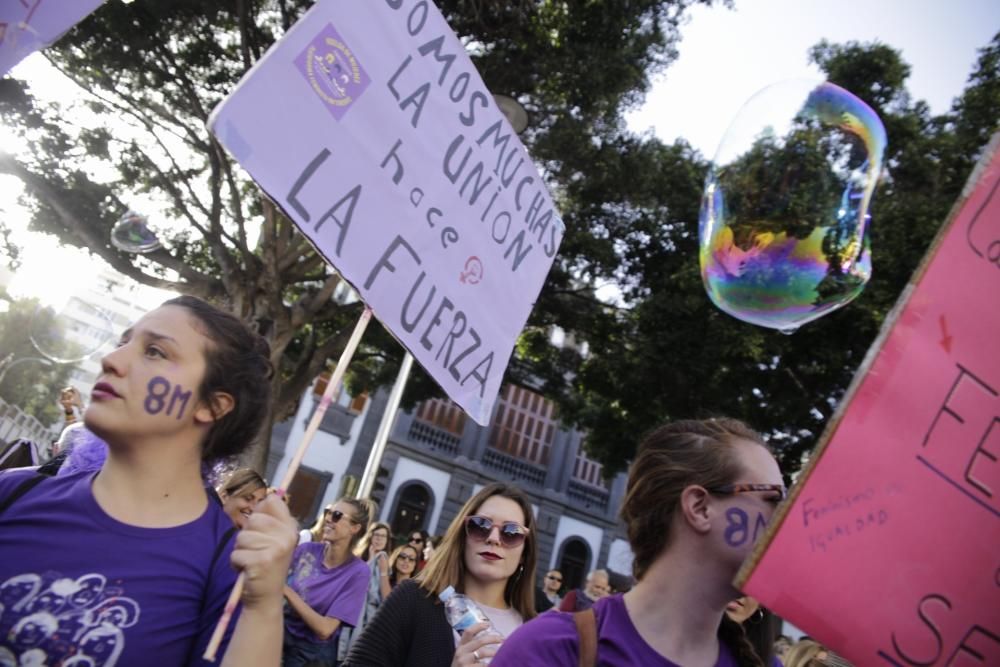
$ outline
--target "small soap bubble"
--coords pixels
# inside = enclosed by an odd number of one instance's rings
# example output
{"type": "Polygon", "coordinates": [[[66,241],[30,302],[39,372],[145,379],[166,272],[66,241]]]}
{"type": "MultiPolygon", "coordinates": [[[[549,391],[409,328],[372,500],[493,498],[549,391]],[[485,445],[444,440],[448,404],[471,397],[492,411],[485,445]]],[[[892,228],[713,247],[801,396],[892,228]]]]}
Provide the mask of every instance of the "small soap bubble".
{"type": "Polygon", "coordinates": [[[740,111],[723,137],[706,179],[699,220],[700,260],[703,281],[711,299],[720,309],[741,320],[787,333],[848,303],[862,292],[871,275],[870,222],[869,209],[882,166],[887,134],[877,114],[855,95],[831,83],[791,79],[768,87],[754,95],[740,111]]]}
{"type": "Polygon", "coordinates": [[[149,253],[162,247],[157,235],[149,226],[147,217],[130,209],[121,217],[112,230],[111,235],[111,241],[114,246],[123,251],[138,254],[149,253]]]}

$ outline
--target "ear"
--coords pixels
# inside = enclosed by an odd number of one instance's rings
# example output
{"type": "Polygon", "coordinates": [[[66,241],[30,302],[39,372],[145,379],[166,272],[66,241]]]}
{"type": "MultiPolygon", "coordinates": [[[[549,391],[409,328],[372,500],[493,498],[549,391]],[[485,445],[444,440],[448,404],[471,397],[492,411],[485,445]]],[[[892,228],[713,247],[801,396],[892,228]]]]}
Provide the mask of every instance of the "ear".
{"type": "Polygon", "coordinates": [[[206,401],[199,403],[194,414],[194,418],[197,423],[207,424],[220,419],[231,411],[235,406],[235,399],[228,393],[219,391],[212,394],[210,398],[206,401]]]}
{"type": "Polygon", "coordinates": [[[692,485],[685,488],[681,495],[680,502],[680,509],[685,522],[696,532],[700,534],[706,534],[711,530],[710,512],[711,496],[702,486],[692,485]]]}

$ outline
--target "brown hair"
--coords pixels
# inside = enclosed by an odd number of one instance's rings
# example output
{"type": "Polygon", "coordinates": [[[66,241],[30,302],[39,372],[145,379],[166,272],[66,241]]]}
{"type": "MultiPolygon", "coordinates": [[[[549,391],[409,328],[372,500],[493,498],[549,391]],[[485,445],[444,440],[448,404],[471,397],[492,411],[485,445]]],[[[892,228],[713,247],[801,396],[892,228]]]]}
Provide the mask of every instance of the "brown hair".
{"type": "Polygon", "coordinates": [[[223,484],[221,488],[225,495],[229,497],[238,496],[256,491],[259,489],[267,487],[265,480],[254,470],[247,468],[241,468],[232,472],[223,484]]]}
{"type": "Polygon", "coordinates": [[[219,391],[233,396],[234,404],[230,411],[213,422],[202,444],[202,459],[223,458],[240,454],[250,447],[261,433],[271,408],[271,380],[273,369],[270,359],[270,348],[266,340],[249,329],[246,324],[234,315],[193,296],[183,295],[164,302],[161,306],[176,306],[184,308],[200,325],[200,332],[210,340],[205,350],[205,373],[198,390],[198,397],[208,402],[214,415],[215,409],[212,397],[219,391]]]}
{"type": "MultiPolygon", "coordinates": [[[[681,420],[657,428],[644,439],[630,468],[625,497],[620,514],[625,524],[630,545],[634,555],[633,574],[640,581],[651,565],[663,552],[670,540],[670,527],[682,493],[687,486],[696,485],[710,488],[732,483],[742,471],[733,446],[737,441],[742,440],[764,445],[762,437],[740,420],[724,418],[703,420],[681,420]]],[[[735,655],[739,664],[754,667],[763,665],[741,626],[723,614],[718,635],[735,655]]]]}
{"type": "Polygon", "coordinates": [[[337,502],[341,502],[350,505],[354,511],[354,521],[362,527],[358,532],[352,536],[349,546],[349,550],[354,550],[363,536],[367,534],[368,527],[370,522],[378,513],[378,505],[373,500],[367,499],[361,499],[350,497],[342,497],[337,502]]]}
{"type": "Polygon", "coordinates": [[[692,484],[709,488],[733,482],[742,470],[731,445],[739,439],[763,444],[762,438],[742,422],[732,419],[710,419],[677,421],[657,428],[644,439],[630,468],[625,497],[620,513],[626,525],[629,542],[634,555],[633,576],[640,581],[649,567],[662,552],[669,541],[672,516],[684,489],[692,484]]]}
{"type": "Polygon", "coordinates": [[[464,592],[466,569],[464,558],[465,532],[465,522],[468,517],[474,515],[489,497],[500,496],[512,500],[518,504],[525,516],[525,527],[530,531],[524,543],[519,569],[508,579],[504,592],[504,601],[519,613],[525,622],[535,616],[534,589],[535,571],[537,556],[537,537],[535,533],[533,511],[528,496],[516,486],[497,482],[486,486],[466,502],[451,523],[431,559],[417,577],[417,581],[429,596],[436,596],[448,586],[454,586],[458,592],[464,592]]]}
{"type": "Polygon", "coordinates": [[[391,538],[392,534],[389,525],[383,522],[372,522],[369,526],[363,537],[354,549],[354,554],[363,560],[367,561],[369,557],[369,549],[374,532],[379,529],[385,529],[387,536],[387,547],[391,542],[391,538]]]}

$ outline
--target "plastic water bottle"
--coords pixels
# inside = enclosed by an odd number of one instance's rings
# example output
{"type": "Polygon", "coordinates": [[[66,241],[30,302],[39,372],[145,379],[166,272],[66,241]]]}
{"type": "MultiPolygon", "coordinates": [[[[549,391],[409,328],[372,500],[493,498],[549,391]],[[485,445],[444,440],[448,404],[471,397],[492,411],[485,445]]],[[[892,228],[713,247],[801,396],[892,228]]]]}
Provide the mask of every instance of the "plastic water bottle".
{"type": "MultiPolygon", "coordinates": [[[[449,623],[455,630],[460,635],[471,626],[483,622],[488,623],[488,627],[476,634],[476,638],[489,634],[500,635],[490,620],[472,599],[462,594],[456,593],[453,587],[449,586],[440,593],[439,597],[444,605],[446,617],[449,623]]],[[[480,659],[480,662],[488,664],[491,658],[485,657],[480,659]]]]}

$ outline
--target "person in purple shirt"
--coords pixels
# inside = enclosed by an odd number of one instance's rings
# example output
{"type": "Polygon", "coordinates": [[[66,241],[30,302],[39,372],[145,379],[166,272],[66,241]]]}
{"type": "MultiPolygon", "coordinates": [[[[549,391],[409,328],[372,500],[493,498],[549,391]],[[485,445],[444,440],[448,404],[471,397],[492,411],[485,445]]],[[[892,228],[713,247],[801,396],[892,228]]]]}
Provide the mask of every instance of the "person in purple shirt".
{"type": "Polygon", "coordinates": [[[377,515],[377,506],[373,501],[365,499],[342,498],[325,510],[320,542],[305,542],[296,548],[284,594],[287,601],[282,667],[302,667],[309,663],[336,664],[338,636],[344,625],[355,627],[360,620],[368,591],[370,572],[369,565],[352,553],[365,532],[370,521],[377,515]]]}
{"type": "Polygon", "coordinates": [[[202,460],[238,454],[253,442],[267,415],[270,398],[270,364],[267,344],[235,317],[191,296],[173,299],[149,313],[124,332],[116,348],[101,359],[101,372],[84,415],[86,427],[107,444],[108,453],[99,468],[54,477],[31,470],[0,473],[0,664],[99,665],[199,665],[237,576],[234,567],[245,574],[241,614],[220,648],[223,665],[277,665],[280,659],[282,587],[295,540],[295,524],[279,498],[264,500],[234,541],[232,523],[205,487],[201,474],[202,460]]]}
{"type": "Polygon", "coordinates": [[[576,613],[546,613],[518,629],[502,646],[490,665],[497,667],[601,665],[607,667],[642,665],[646,667],[764,666],[738,624],[725,616],[727,604],[740,595],[731,581],[785,493],[780,469],[760,437],[740,421],[725,419],[699,421],[680,421],[660,427],[645,438],[631,467],[621,514],[634,556],[633,570],[637,583],[628,593],[600,598],[590,610],[576,613]]]}

